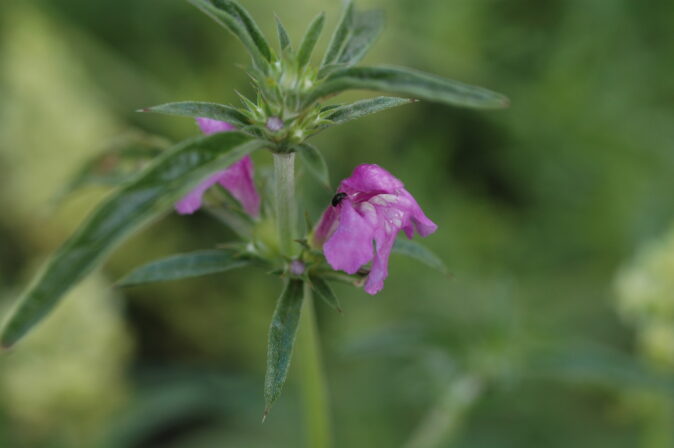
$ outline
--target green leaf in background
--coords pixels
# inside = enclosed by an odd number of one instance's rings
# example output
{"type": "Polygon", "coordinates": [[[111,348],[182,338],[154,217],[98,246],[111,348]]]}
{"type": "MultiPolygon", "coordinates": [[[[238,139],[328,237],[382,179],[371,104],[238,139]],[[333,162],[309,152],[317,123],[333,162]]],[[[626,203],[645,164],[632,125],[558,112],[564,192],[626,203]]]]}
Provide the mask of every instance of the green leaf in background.
{"type": "Polygon", "coordinates": [[[353,65],[359,62],[363,58],[382,32],[384,25],[384,15],[382,11],[376,10],[360,12],[355,13],[351,32],[340,53],[339,57],[335,62],[349,65],[353,65]]]}
{"type": "Polygon", "coordinates": [[[238,256],[235,251],[223,249],[219,250],[205,250],[175,255],[148,263],[134,270],[118,282],[118,286],[124,287],[156,282],[176,280],[223,272],[232,269],[250,265],[252,260],[238,256]]]}
{"type": "Polygon", "coordinates": [[[266,144],[240,132],[228,132],[194,138],[178,144],[161,156],[133,180],[111,196],[95,209],[75,233],[54,254],[20,299],[16,307],[10,314],[0,335],[0,343],[4,347],[10,347],[48,314],[66,292],[105,259],[106,255],[132,233],[172,208],[173,204],[206,177],[216,171],[221,170],[266,144]]]}
{"type": "Polygon", "coordinates": [[[169,142],[162,138],[149,136],[142,134],[131,134],[112,141],[104,150],[84,162],[70,181],[53,199],[56,204],[68,195],[81,188],[91,185],[116,186],[133,178],[137,173],[165,150],[169,146],[169,142]]]}
{"type": "Polygon", "coordinates": [[[150,112],[163,114],[198,118],[199,117],[208,118],[221,121],[225,121],[237,127],[241,128],[249,124],[248,118],[236,109],[230,106],[208,102],[185,101],[183,102],[173,102],[142,109],[138,112],[150,112]]]}
{"type": "Polygon", "coordinates": [[[329,44],[328,49],[323,60],[322,65],[323,66],[331,65],[337,63],[345,44],[347,41],[352,30],[354,22],[354,6],[352,1],[348,0],[344,10],[343,16],[334,33],[329,44]]]}
{"type": "Polygon", "coordinates": [[[325,115],[325,119],[332,121],[336,124],[340,124],[395,107],[416,102],[412,99],[382,96],[363,100],[331,109],[327,115],[325,115]]]}
{"type": "Polygon", "coordinates": [[[312,290],[316,296],[320,297],[324,302],[337,311],[341,313],[342,311],[339,301],[334,292],[330,286],[323,278],[316,276],[311,276],[310,279],[312,290]]]}
{"type": "Polygon", "coordinates": [[[300,69],[307,65],[322,31],[324,26],[325,18],[324,13],[320,13],[312,22],[308,28],[304,36],[298,52],[298,65],[300,69]]]}
{"type": "Polygon", "coordinates": [[[290,364],[302,306],[304,291],[304,281],[297,279],[290,279],[278,300],[272,319],[269,332],[267,362],[264,391],[265,401],[265,416],[267,415],[272,405],[279,397],[286,379],[290,364]]]}
{"type": "Polygon", "coordinates": [[[448,270],[444,262],[435,254],[427,248],[419,243],[405,238],[397,238],[393,247],[393,252],[399,253],[413,258],[438,271],[446,275],[448,274],[448,270]]]}
{"type": "Polygon", "coordinates": [[[417,99],[457,106],[476,108],[503,108],[509,105],[508,99],[502,95],[480,87],[474,86],[407,68],[387,66],[389,67],[353,67],[341,69],[334,71],[320,84],[310,91],[305,99],[305,104],[309,104],[324,97],[353,89],[381,91],[404,95],[417,99]]]}
{"type": "Polygon", "coordinates": [[[566,345],[554,345],[550,344],[533,346],[527,354],[525,373],[528,379],[537,378],[550,378],[569,383],[581,383],[608,386],[626,390],[649,390],[663,396],[674,397],[674,382],[670,374],[654,369],[642,360],[620,351],[613,347],[588,341],[580,341],[570,342],[566,341],[566,345]]]}
{"type": "Polygon", "coordinates": [[[266,72],[271,58],[269,53],[265,54],[259,47],[259,43],[250,33],[250,31],[243,22],[239,14],[232,14],[232,8],[230,3],[222,0],[188,0],[188,1],[228,30],[238,38],[245,46],[252,58],[255,65],[261,70],[266,72]]]}
{"type": "Polygon", "coordinates": [[[323,184],[328,187],[330,186],[329,173],[328,167],[326,162],[319,150],[310,144],[304,143],[297,146],[300,157],[307,168],[312,175],[323,184]]]}
{"type": "Polygon", "coordinates": [[[277,33],[281,50],[292,50],[291,42],[287,31],[282,23],[278,17],[279,16],[275,16],[275,20],[277,28],[277,33]]]}

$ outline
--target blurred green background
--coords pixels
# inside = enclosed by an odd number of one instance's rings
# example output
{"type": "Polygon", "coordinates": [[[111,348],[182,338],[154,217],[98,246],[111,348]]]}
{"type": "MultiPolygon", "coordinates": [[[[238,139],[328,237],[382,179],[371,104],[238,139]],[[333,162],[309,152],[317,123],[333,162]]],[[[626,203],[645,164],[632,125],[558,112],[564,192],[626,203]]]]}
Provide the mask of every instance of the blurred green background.
{"type": "MultiPolygon", "coordinates": [[[[406,65],[494,89],[511,97],[512,108],[496,112],[478,112],[417,103],[327,131],[314,140],[329,161],[334,182],[349,175],[356,163],[379,163],[402,179],[440,230],[424,241],[446,260],[453,275],[449,279],[395,254],[384,292],[374,297],[342,285],[336,286],[345,311],[342,317],[324,306],[318,306],[337,447],[473,448],[484,447],[674,447],[674,30],[674,1],[590,0],[361,0],[358,6],[385,8],[388,27],[366,62],[406,65]]],[[[125,244],[106,266],[77,288],[42,327],[0,360],[0,447],[76,448],[81,447],[302,447],[303,421],[296,374],[291,368],[289,383],[266,424],[260,425],[267,328],[281,282],[254,269],[191,280],[117,291],[111,284],[134,266],[171,253],[208,247],[234,236],[203,213],[190,217],[170,216],[125,244]]],[[[117,137],[145,131],[177,141],[198,132],[191,120],[135,114],[139,107],[186,99],[236,103],[235,90],[251,92],[242,64],[248,61],[237,40],[183,0],[4,0],[0,7],[0,305],[4,311],[43,261],[109,190],[89,187],[54,207],[54,198],[83,162],[117,137]]],[[[333,27],[339,16],[339,2],[324,0],[244,0],[270,39],[275,36],[273,14],[278,14],[297,43],[311,18],[323,9],[333,27]]],[[[333,195],[305,175],[301,180],[307,210],[315,220],[333,195]]],[[[263,173],[269,157],[256,158],[258,172],[263,173]]]]}

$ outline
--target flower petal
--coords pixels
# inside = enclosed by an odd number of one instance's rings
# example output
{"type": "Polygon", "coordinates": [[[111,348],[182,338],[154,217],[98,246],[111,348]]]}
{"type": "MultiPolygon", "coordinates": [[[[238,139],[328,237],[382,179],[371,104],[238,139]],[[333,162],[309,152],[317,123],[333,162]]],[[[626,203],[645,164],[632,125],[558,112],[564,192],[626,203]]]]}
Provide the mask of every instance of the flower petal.
{"type": "Polygon", "coordinates": [[[388,260],[396,238],[397,230],[395,232],[388,234],[382,232],[382,235],[377,239],[376,243],[377,243],[371,270],[367,278],[364,288],[365,292],[372,295],[376,294],[384,287],[384,281],[388,275],[388,260]]]}
{"type": "Polygon", "coordinates": [[[340,190],[348,192],[369,193],[393,193],[398,189],[403,188],[404,184],[385,169],[375,164],[363,164],[356,167],[350,177],[346,179],[341,183],[340,190]]]}
{"type": "Polygon", "coordinates": [[[364,287],[365,291],[370,294],[375,294],[381,290],[388,275],[388,260],[397,235],[402,229],[411,240],[415,230],[422,236],[427,236],[438,228],[424,213],[412,195],[404,188],[404,184],[383,168],[373,164],[365,164],[355,168],[351,176],[341,182],[338,193],[344,193],[347,199],[342,200],[338,207],[328,207],[315,231],[314,242],[319,246],[327,240],[323,247],[326,258],[333,268],[352,274],[372,259],[372,266],[364,287]],[[376,249],[372,247],[374,241],[376,249]]]}
{"type": "Polygon", "coordinates": [[[329,206],[324,212],[314,232],[313,239],[314,244],[318,247],[322,247],[328,238],[332,235],[338,224],[338,217],[339,215],[337,207],[329,206]]]}
{"type": "Polygon", "coordinates": [[[437,225],[426,216],[421,208],[411,194],[404,189],[404,194],[409,202],[410,204],[408,208],[410,215],[403,229],[408,239],[412,239],[415,227],[420,236],[425,237],[433,233],[437,230],[437,225]]]}
{"type": "MultiPolygon", "coordinates": [[[[254,183],[254,170],[252,160],[249,155],[225,169],[215,173],[175,204],[175,209],[181,214],[192,214],[202,206],[202,198],[206,191],[217,182],[226,189],[240,202],[247,213],[254,217],[259,216],[260,198],[254,183]]],[[[235,130],[234,126],[226,122],[200,117],[195,119],[202,132],[207,135],[235,130]]]]}
{"type": "Polygon", "coordinates": [[[222,171],[214,174],[200,184],[175,204],[175,208],[179,214],[192,214],[198,210],[201,206],[204,193],[213,185],[218,182],[224,171],[222,171]]]}
{"type": "Polygon", "coordinates": [[[218,180],[219,184],[230,192],[242,205],[245,211],[251,216],[256,217],[259,215],[260,203],[260,198],[255,186],[253,173],[254,173],[253,163],[250,156],[246,156],[239,161],[233,164],[224,171],[218,180]]]}
{"type": "Polygon", "coordinates": [[[199,117],[201,118],[196,118],[196,121],[201,130],[205,135],[209,135],[221,132],[225,132],[235,130],[235,127],[229,123],[212,119],[199,117]]]}
{"type": "Polygon", "coordinates": [[[351,201],[347,199],[342,201],[339,206],[339,223],[335,232],[324,245],[324,254],[329,264],[336,270],[342,270],[350,274],[355,274],[361,266],[369,262],[373,256],[373,228],[371,224],[354,210],[351,201]]]}

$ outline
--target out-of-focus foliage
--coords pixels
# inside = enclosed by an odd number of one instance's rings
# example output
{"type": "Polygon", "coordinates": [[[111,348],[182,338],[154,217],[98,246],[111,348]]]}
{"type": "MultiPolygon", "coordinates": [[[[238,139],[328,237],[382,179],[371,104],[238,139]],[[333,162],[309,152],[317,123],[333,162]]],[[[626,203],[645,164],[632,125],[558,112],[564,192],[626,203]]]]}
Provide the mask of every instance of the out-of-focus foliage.
{"type": "Polygon", "coordinates": [[[71,294],[64,305],[25,345],[25,349],[12,354],[0,368],[0,387],[8,418],[14,428],[12,446],[48,445],[52,443],[61,443],[65,446],[95,446],[100,444],[106,422],[128,401],[127,384],[122,377],[129,361],[130,338],[121,316],[118,298],[110,292],[109,283],[99,276],[84,283],[71,294]]]}
{"type": "Polygon", "coordinates": [[[617,280],[617,287],[619,298],[619,309],[627,321],[636,327],[640,344],[647,355],[655,362],[674,370],[674,231],[670,231],[667,235],[653,242],[641,251],[631,265],[626,267],[617,280]]]}
{"type": "MultiPolygon", "coordinates": [[[[472,112],[418,103],[325,131],[312,142],[327,156],[333,185],[359,163],[380,163],[402,180],[440,229],[427,241],[449,266],[451,279],[402,256],[391,256],[391,275],[382,294],[372,298],[347,286],[335,285],[344,316],[318,302],[338,447],[404,446],[409,447],[671,447],[672,392],[670,362],[674,342],[670,327],[667,263],[672,260],[671,223],[674,218],[674,76],[673,3],[590,0],[535,2],[530,0],[362,1],[360,8],[384,7],[388,25],[366,64],[389,63],[412,66],[505,92],[513,103],[507,112],[472,112]]],[[[178,100],[237,102],[234,89],[249,93],[245,72],[237,67],[248,59],[235,40],[184,1],[6,0],[0,6],[0,279],[3,306],[7,308],[42,258],[62,241],[106,190],[96,186],[75,193],[56,209],[52,201],[83,162],[102,151],[114,137],[139,130],[177,140],[197,133],[191,119],[135,114],[137,108],[178,100]]],[[[86,286],[89,303],[68,300],[60,311],[78,308],[87,321],[67,325],[85,331],[68,352],[58,339],[71,333],[56,331],[49,342],[36,337],[0,359],[3,388],[10,384],[10,373],[53,362],[77,370],[68,379],[93,378],[106,383],[99,391],[93,379],[77,381],[91,393],[60,395],[75,385],[54,372],[24,372],[10,393],[0,394],[0,447],[90,447],[99,434],[112,447],[297,447],[302,420],[291,366],[288,390],[265,425],[260,426],[266,333],[279,284],[251,270],[124,290],[120,309],[102,276],[86,286]],[[136,348],[129,365],[125,354],[129,337],[136,348]]],[[[190,217],[170,216],[130,242],[109,262],[102,275],[116,280],[135,266],[174,253],[202,249],[234,238],[232,233],[204,214],[190,217]]],[[[322,9],[327,13],[326,30],[339,20],[339,1],[243,0],[271,41],[275,33],[274,10],[284,23],[296,48],[310,20],[322,9]]],[[[315,220],[334,194],[304,172],[301,181],[309,216],[315,220]]],[[[269,157],[255,154],[260,176],[269,157]]]]}

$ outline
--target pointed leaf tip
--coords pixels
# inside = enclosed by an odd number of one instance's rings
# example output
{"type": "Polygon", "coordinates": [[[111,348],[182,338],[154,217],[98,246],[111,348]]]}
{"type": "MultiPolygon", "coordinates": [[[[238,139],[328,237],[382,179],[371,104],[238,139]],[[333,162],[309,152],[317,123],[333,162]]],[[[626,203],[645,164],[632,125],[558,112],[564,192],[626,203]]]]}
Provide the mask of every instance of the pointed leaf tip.
{"type": "Polygon", "coordinates": [[[350,89],[389,92],[438,103],[457,106],[484,109],[498,109],[507,107],[509,100],[505,96],[481,87],[471,85],[408,68],[391,66],[373,67],[365,67],[359,66],[338,69],[330,73],[323,82],[307,93],[303,103],[307,104],[350,89]]]}
{"type": "Polygon", "coordinates": [[[328,48],[324,56],[322,64],[323,67],[337,62],[348,38],[353,28],[354,16],[354,6],[352,0],[347,0],[345,3],[341,19],[331,38],[328,48]]]}
{"type": "Polygon", "coordinates": [[[303,67],[307,65],[322,31],[324,26],[325,16],[322,12],[317,15],[309,26],[303,38],[299,48],[297,58],[299,67],[303,67]]]}
{"type": "Polygon", "coordinates": [[[413,258],[429,267],[435,269],[445,276],[452,276],[448,273],[448,269],[443,260],[438,257],[435,253],[423,245],[413,240],[408,240],[404,238],[400,238],[395,241],[392,251],[396,252],[407,256],[413,258]]]}
{"type": "Polygon", "coordinates": [[[323,278],[316,276],[311,276],[310,279],[312,289],[315,294],[329,306],[334,309],[340,313],[342,313],[342,309],[338,299],[330,286],[323,278]]]}
{"type": "Polygon", "coordinates": [[[275,14],[274,15],[277,28],[277,33],[280,46],[282,51],[287,49],[290,50],[292,49],[290,38],[287,31],[281,21],[279,17],[275,14]]]}
{"type": "Polygon", "coordinates": [[[138,111],[145,112],[149,112],[170,115],[197,118],[209,118],[215,120],[224,121],[240,128],[245,126],[249,123],[247,117],[238,110],[230,106],[216,103],[199,101],[181,101],[177,102],[167,103],[142,109],[138,111]]]}
{"type": "Polygon", "coordinates": [[[270,409],[272,405],[279,397],[287,376],[291,361],[295,339],[298,328],[303,299],[303,281],[299,279],[290,279],[278,300],[269,331],[267,361],[267,368],[265,378],[264,392],[266,408],[270,409]]]}

